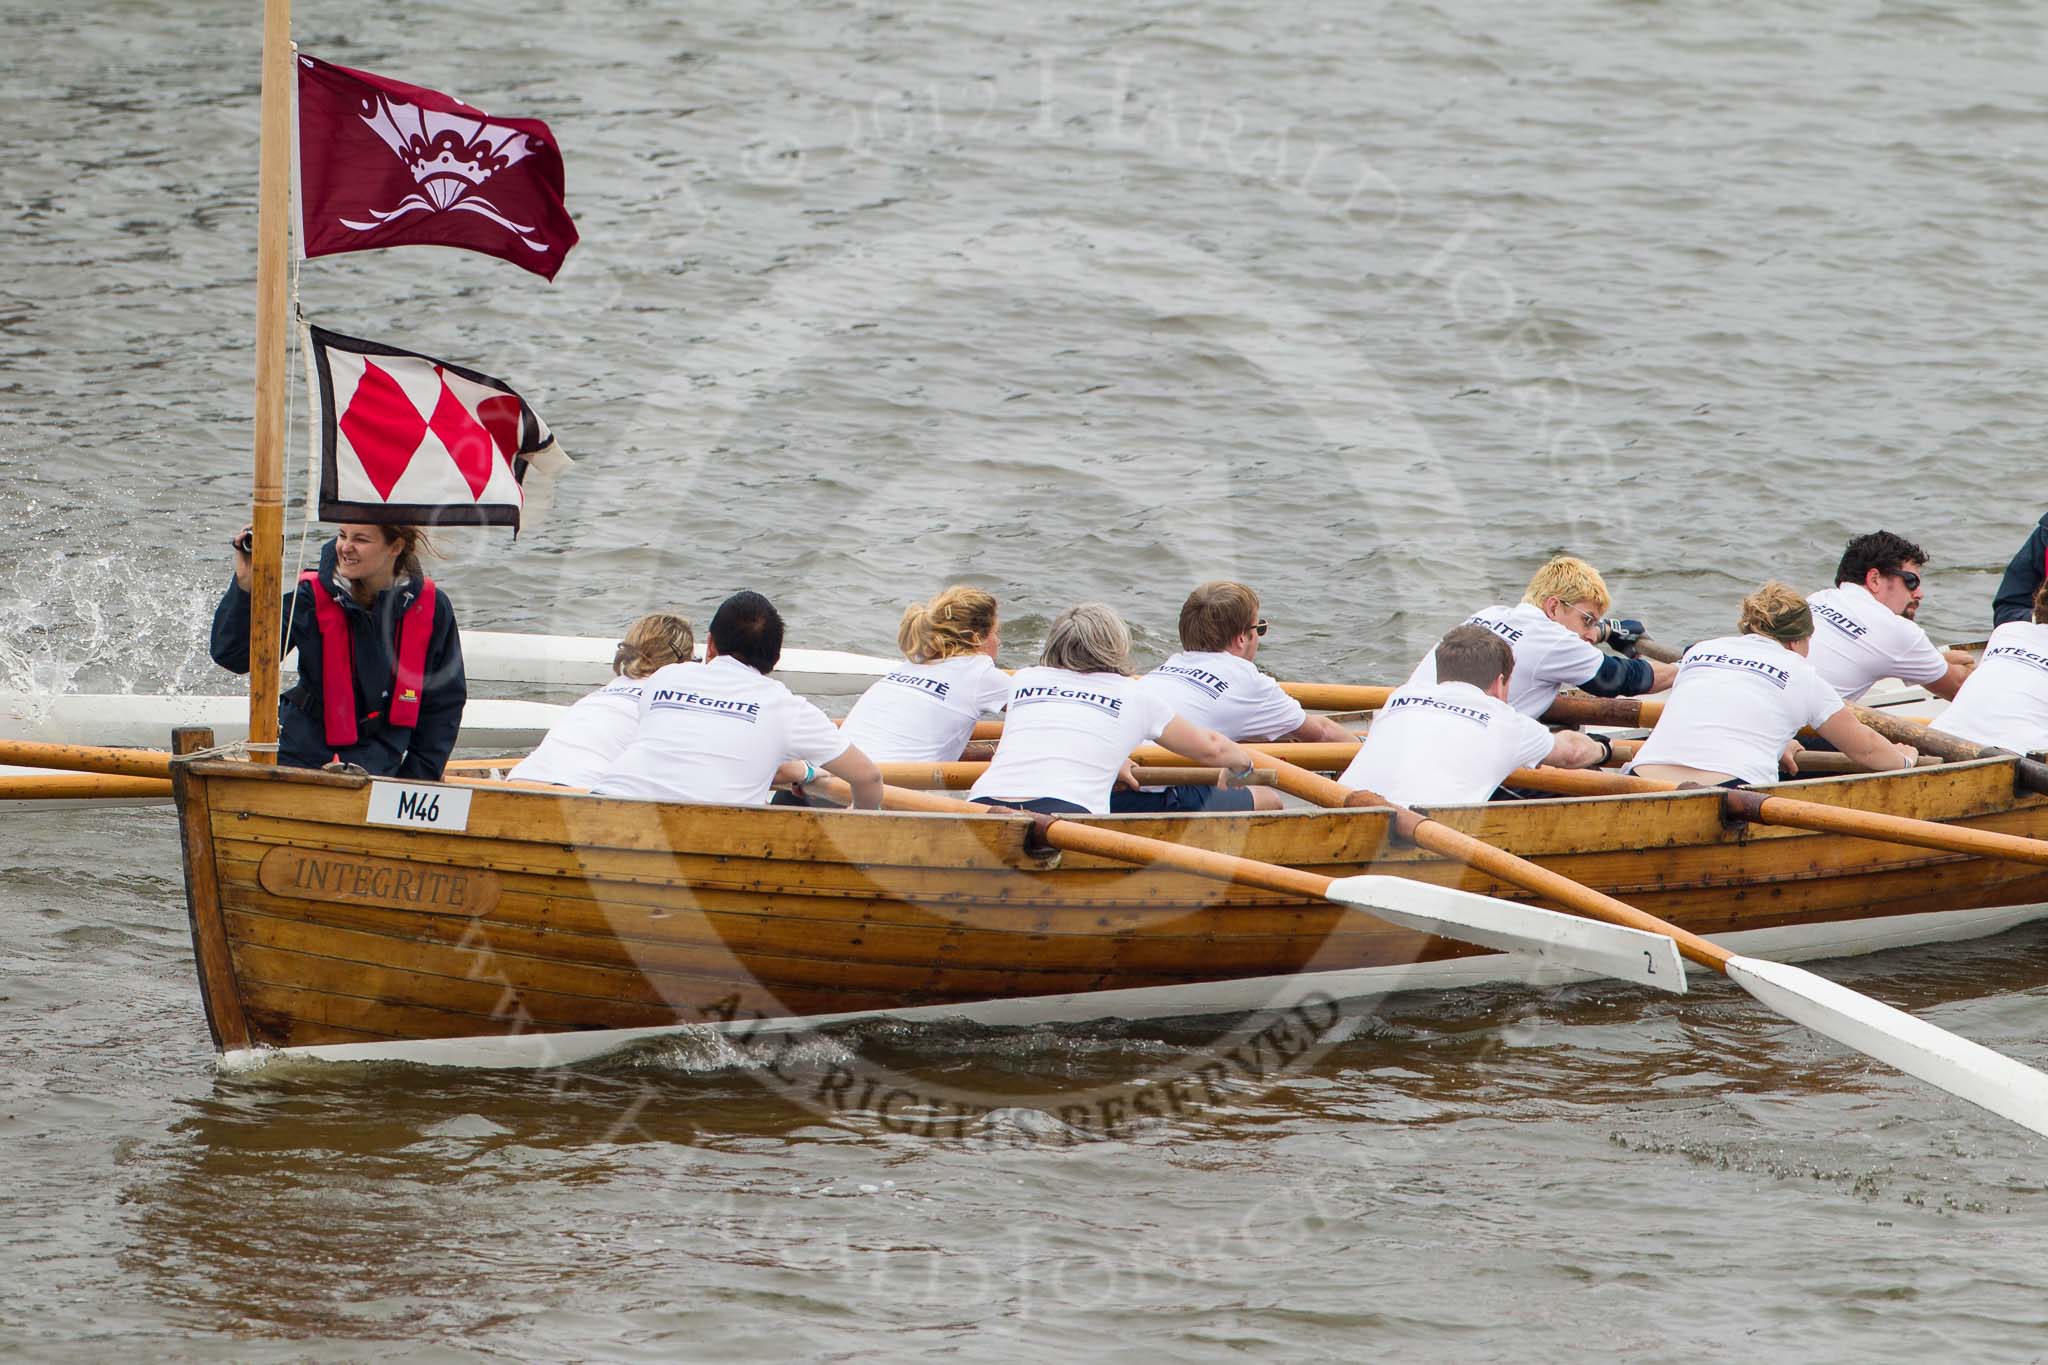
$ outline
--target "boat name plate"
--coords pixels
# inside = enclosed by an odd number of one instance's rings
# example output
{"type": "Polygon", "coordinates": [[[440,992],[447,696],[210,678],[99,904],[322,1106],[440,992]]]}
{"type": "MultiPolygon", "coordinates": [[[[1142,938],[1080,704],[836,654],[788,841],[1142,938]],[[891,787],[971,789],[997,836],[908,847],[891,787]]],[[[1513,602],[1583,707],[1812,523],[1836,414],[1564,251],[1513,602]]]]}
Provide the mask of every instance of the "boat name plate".
{"type": "Polygon", "coordinates": [[[258,880],[266,892],[281,897],[384,907],[408,911],[473,916],[485,914],[496,906],[502,885],[493,871],[279,846],[267,853],[259,865],[258,880]]]}
{"type": "Polygon", "coordinates": [[[367,823],[455,831],[466,830],[472,792],[467,788],[436,785],[375,781],[372,785],[365,819],[367,823]]]}

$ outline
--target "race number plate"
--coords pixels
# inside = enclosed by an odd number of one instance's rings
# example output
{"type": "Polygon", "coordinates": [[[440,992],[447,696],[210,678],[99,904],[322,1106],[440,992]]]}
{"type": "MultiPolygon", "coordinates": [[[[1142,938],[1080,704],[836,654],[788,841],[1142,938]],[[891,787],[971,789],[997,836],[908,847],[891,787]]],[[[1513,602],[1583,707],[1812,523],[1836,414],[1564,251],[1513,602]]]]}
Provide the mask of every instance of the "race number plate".
{"type": "Polygon", "coordinates": [[[466,788],[377,781],[372,784],[366,819],[367,823],[457,831],[465,831],[472,793],[466,788]]]}

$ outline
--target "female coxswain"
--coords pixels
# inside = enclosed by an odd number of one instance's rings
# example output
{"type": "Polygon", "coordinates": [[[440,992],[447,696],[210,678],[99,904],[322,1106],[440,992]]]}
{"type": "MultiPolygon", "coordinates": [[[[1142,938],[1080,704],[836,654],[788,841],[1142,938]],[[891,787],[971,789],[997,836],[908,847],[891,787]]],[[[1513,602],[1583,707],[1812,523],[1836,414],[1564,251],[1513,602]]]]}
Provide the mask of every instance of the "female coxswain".
{"type": "MultiPolygon", "coordinates": [[[[319,767],[334,762],[355,765],[375,775],[437,781],[456,742],[466,698],[466,679],[455,612],[447,596],[422,570],[419,556],[436,552],[419,526],[343,523],[322,550],[318,570],[303,573],[283,602],[283,648],[298,651],[298,683],[281,697],[278,761],[288,766],[319,767]]],[[[251,564],[248,529],[231,546],[234,578],[215,609],[209,651],[215,663],[239,675],[249,672],[251,564]]]]}

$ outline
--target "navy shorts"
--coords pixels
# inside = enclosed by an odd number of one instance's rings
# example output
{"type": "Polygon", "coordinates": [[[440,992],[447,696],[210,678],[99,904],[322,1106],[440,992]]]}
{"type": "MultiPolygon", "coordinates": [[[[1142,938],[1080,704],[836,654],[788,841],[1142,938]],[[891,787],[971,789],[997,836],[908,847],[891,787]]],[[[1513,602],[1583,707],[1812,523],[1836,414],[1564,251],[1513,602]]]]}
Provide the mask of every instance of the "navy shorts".
{"type": "Polygon", "coordinates": [[[1112,813],[1146,813],[1169,814],[1241,812],[1254,810],[1253,792],[1245,788],[1221,788],[1211,785],[1177,785],[1154,791],[1133,791],[1120,788],[1112,791],[1110,805],[1112,813]]]}
{"type": "Polygon", "coordinates": [[[1003,800],[986,797],[972,797],[972,801],[979,804],[1051,815],[1086,814],[1092,813],[1085,807],[1054,798],[1037,798],[1023,801],[1003,800]]]}

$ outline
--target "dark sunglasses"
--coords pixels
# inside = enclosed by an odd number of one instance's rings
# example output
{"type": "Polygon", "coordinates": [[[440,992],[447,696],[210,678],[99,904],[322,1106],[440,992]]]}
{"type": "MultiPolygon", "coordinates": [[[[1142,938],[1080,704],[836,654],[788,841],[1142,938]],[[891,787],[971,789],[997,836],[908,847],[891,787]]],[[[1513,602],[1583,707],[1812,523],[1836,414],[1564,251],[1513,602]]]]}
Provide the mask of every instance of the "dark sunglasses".
{"type": "Polygon", "coordinates": [[[1919,590],[1922,581],[1920,575],[1914,572],[1906,571],[1885,571],[1890,575],[1899,579],[1908,592],[1919,590]]]}
{"type": "Polygon", "coordinates": [[[1268,631],[1268,622],[1264,619],[1259,619],[1252,627],[1253,632],[1260,637],[1264,637],[1268,631]]]}

